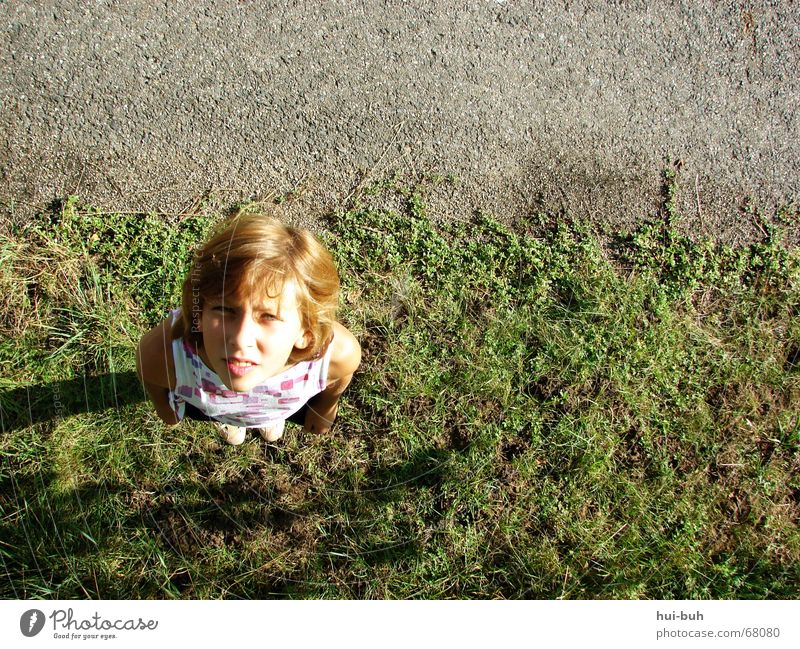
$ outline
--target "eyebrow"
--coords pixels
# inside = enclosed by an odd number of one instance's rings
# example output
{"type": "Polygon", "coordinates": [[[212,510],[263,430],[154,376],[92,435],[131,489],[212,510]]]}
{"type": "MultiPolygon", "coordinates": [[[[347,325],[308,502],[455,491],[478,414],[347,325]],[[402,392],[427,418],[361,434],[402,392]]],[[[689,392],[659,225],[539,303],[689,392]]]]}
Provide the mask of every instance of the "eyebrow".
{"type": "MultiPolygon", "coordinates": [[[[224,296],[218,296],[205,299],[210,304],[217,304],[231,308],[241,308],[242,302],[236,299],[229,299],[224,296]]],[[[251,304],[253,311],[275,311],[279,313],[281,309],[281,301],[275,298],[274,300],[267,302],[251,304]]]]}
{"type": "Polygon", "coordinates": [[[281,304],[279,300],[275,300],[269,303],[265,303],[255,304],[251,305],[253,312],[266,312],[274,315],[280,318],[281,316],[281,304]]]}
{"type": "Polygon", "coordinates": [[[276,299],[271,300],[266,302],[251,303],[253,310],[268,310],[274,307],[280,307],[280,300],[276,299]]]}

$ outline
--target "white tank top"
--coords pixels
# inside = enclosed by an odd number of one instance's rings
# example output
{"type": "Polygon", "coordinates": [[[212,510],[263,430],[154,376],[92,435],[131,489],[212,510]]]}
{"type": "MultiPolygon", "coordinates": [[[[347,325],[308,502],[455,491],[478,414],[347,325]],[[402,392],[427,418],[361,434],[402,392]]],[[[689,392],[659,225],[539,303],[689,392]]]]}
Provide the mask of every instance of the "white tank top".
{"type": "MultiPolygon", "coordinates": [[[[176,383],[175,390],[169,392],[170,404],[180,421],[185,417],[185,403],[192,404],[207,416],[222,423],[243,427],[261,427],[278,420],[284,420],[302,408],[308,400],[325,389],[333,345],[331,343],[321,358],[300,362],[247,392],[236,392],[226,387],[217,374],[207,367],[188,341],[181,338],[172,341],[176,383]]],[[[180,315],[180,310],[171,311],[173,324],[180,315]]]]}

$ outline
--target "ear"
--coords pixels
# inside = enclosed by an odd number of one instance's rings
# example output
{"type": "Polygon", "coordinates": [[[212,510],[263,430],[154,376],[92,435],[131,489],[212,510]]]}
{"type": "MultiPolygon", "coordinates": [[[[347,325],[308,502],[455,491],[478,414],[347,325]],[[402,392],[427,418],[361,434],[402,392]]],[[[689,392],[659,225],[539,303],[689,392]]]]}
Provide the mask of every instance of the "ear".
{"type": "Polygon", "coordinates": [[[300,350],[306,349],[311,343],[312,338],[311,331],[305,330],[298,338],[294,344],[294,348],[300,350]]]}

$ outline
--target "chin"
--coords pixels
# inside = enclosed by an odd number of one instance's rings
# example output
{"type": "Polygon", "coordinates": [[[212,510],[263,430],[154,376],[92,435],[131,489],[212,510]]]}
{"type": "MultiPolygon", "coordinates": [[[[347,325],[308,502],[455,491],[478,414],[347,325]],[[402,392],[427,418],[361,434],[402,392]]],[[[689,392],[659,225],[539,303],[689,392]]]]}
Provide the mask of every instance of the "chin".
{"type": "Polygon", "coordinates": [[[260,366],[251,367],[249,371],[245,373],[231,372],[226,362],[220,362],[217,374],[225,385],[230,389],[241,392],[246,391],[258,384],[262,379],[263,374],[260,366]]]}
{"type": "Polygon", "coordinates": [[[236,392],[247,392],[264,382],[256,377],[252,378],[248,377],[247,378],[235,377],[227,377],[227,380],[223,381],[228,388],[236,392]]]}

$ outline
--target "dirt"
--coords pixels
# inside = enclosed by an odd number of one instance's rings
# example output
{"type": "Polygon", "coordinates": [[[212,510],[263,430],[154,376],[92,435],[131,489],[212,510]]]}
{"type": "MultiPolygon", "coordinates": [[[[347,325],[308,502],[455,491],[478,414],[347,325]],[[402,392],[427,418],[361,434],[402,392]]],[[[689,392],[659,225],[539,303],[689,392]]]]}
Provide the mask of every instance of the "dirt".
{"type": "Polygon", "coordinates": [[[397,170],[409,176],[433,172],[458,177],[459,184],[432,197],[436,218],[466,218],[479,208],[511,221],[540,212],[589,218],[612,227],[629,226],[654,214],[660,201],[661,171],[668,163],[681,160],[679,203],[690,229],[736,243],[759,236],[759,225],[746,210],[755,207],[769,215],[779,206],[798,202],[800,10],[796,2],[631,2],[620,8],[597,2],[525,2],[513,0],[422,2],[254,2],[235,0],[186,2],[47,0],[5,3],[0,38],[0,197],[6,219],[24,219],[54,199],[73,193],[105,209],[183,212],[207,191],[220,206],[298,189],[297,220],[321,228],[320,216],[346,203],[363,181],[397,170]]]}

